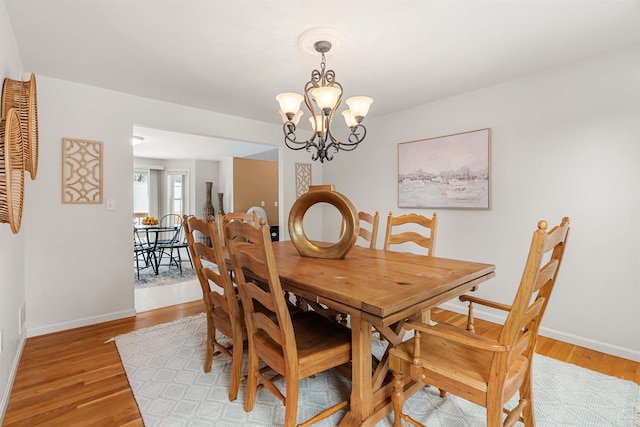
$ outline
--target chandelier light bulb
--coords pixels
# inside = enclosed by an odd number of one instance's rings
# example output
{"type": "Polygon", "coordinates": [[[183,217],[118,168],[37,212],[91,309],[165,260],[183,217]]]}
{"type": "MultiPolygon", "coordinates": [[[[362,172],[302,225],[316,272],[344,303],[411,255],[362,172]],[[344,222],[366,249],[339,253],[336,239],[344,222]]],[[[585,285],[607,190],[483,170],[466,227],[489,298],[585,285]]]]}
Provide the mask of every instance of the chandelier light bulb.
{"type": "Polygon", "coordinates": [[[302,95],[295,93],[282,93],[276,96],[276,100],[279,102],[281,111],[283,111],[287,117],[290,115],[295,116],[300,109],[300,104],[304,98],[302,95]]]}
{"type": "Polygon", "coordinates": [[[332,110],[337,104],[339,98],[341,94],[341,90],[335,87],[327,86],[319,87],[311,90],[311,94],[314,99],[316,103],[324,112],[332,110]]]}
{"type": "Polygon", "coordinates": [[[350,98],[345,101],[349,107],[351,113],[358,122],[361,122],[364,117],[368,114],[369,108],[374,99],[364,96],[356,96],[350,98]]]}
{"type": "Polygon", "coordinates": [[[345,110],[341,112],[345,120],[345,122],[349,128],[352,128],[358,125],[357,121],[353,116],[350,110],[345,110]]]}
{"type": "Polygon", "coordinates": [[[324,130],[324,117],[321,113],[320,115],[315,115],[309,118],[309,122],[310,122],[315,133],[322,133],[324,130]]]}

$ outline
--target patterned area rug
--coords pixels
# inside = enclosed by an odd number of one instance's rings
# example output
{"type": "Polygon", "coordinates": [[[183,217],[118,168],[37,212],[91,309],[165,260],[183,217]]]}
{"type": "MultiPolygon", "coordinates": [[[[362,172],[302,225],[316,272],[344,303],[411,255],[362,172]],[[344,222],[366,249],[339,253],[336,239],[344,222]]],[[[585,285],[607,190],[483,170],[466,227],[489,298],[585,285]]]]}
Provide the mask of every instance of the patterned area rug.
{"type": "MultiPolygon", "coordinates": [[[[146,427],[185,426],[280,426],[284,417],[284,406],[267,390],[259,390],[253,411],[248,413],[243,410],[244,386],[242,382],[237,401],[228,402],[228,383],[231,361],[223,356],[215,357],[212,370],[208,375],[202,371],[206,331],[204,314],[129,333],[114,339],[146,427]]],[[[633,382],[625,381],[536,354],[534,362],[534,395],[537,427],[606,427],[640,427],[640,416],[636,411],[640,396],[640,387],[633,382]]],[[[442,400],[435,389],[425,387],[405,402],[405,411],[430,427],[485,426],[485,413],[483,408],[451,395],[442,400]]],[[[300,382],[300,396],[298,422],[308,419],[322,409],[347,398],[350,390],[350,382],[340,375],[331,371],[300,382]]],[[[341,411],[315,426],[336,426],[345,413],[341,411]]],[[[385,348],[382,341],[374,340],[374,353],[381,354],[385,348]]],[[[393,420],[390,416],[380,422],[377,426],[390,426],[393,420]]]]}
{"type": "MultiPolygon", "coordinates": [[[[182,271],[176,266],[161,265],[159,273],[156,275],[151,266],[140,270],[140,277],[138,278],[134,267],[134,285],[136,289],[168,285],[186,281],[195,280],[197,279],[195,270],[189,261],[186,252],[181,252],[183,261],[182,266],[182,271]]],[[[201,260],[203,266],[212,268],[217,272],[217,266],[213,263],[209,262],[205,260],[201,260]]]]}
{"type": "Polygon", "coordinates": [[[182,273],[177,266],[161,266],[158,276],[156,275],[152,268],[148,267],[140,270],[140,277],[138,278],[134,267],[134,284],[135,288],[146,288],[156,286],[161,286],[174,284],[180,282],[196,279],[196,272],[188,262],[182,264],[182,273]]]}

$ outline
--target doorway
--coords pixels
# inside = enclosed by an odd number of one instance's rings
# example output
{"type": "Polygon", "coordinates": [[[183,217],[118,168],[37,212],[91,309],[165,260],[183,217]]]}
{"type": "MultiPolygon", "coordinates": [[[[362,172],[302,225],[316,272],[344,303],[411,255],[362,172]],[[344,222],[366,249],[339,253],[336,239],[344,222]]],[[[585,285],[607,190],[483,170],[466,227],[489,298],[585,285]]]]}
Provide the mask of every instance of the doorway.
{"type": "MultiPolygon", "coordinates": [[[[214,183],[214,194],[219,192],[224,194],[224,208],[227,212],[233,208],[233,158],[244,158],[278,162],[279,147],[240,141],[235,141],[150,128],[133,125],[133,135],[144,141],[133,146],[134,186],[134,210],[144,209],[143,203],[137,200],[137,194],[143,195],[143,182],[136,183],[136,177],[147,182],[146,188],[150,215],[159,217],[165,213],[174,213],[201,216],[201,211],[205,201],[205,182],[210,181],[214,183]]],[[[138,312],[200,299],[202,294],[198,280],[194,275],[191,279],[168,285],[135,289],[135,307],[138,312]]],[[[278,193],[282,195],[282,183],[278,182],[278,193]]],[[[214,209],[218,211],[218,200],[214,197],[214,209]]],[[[277,223],[279,214],[273,220],[277,223]]]]}

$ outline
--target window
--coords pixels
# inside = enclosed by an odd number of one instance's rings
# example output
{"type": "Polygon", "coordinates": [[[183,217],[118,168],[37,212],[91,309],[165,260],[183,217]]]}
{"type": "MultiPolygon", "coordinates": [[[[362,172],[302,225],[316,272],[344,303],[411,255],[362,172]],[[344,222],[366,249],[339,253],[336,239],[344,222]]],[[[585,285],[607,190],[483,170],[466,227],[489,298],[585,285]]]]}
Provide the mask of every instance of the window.
{"type": "Polygon", "coordinates": [[[188,208],[187,197],[188,193],[187,189],[188,175],[187,171],[167,171],[167,187],[168,213],[182,215],[187,212],[188,208]]]}
{"type": "Polygon", "coordinates": [[[133,175],[133,206],[134,214],[138,213],[143,214],[150,214],[149,191],[149,170],[134,170],[133,175]]]}

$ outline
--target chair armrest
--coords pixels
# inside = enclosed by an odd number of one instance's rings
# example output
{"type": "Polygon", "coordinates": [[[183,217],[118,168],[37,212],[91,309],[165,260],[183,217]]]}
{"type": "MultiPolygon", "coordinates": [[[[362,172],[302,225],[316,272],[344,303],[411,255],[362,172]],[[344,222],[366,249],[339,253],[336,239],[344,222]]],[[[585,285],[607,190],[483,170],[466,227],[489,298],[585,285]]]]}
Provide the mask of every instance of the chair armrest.
{"type": "Polygon", "coordinates": [[[453,327],[446,329],[437,325],[434,326],[422,323],[414,322],[406,322],[404,326],[422,333],[435,336],[473,348],[494,352],[505,352],[510,350],[510,346],[498,342],[494,340],[488,340],[472,333],[453,327]]]}
{"type": "Polygon", "coordinates": [[[505,311],[511,311],[511,305],[496,302],[479,298],[474,296],[468,295],[463,295],[459,297],[459,301],[474,303],[505,311]]]}

